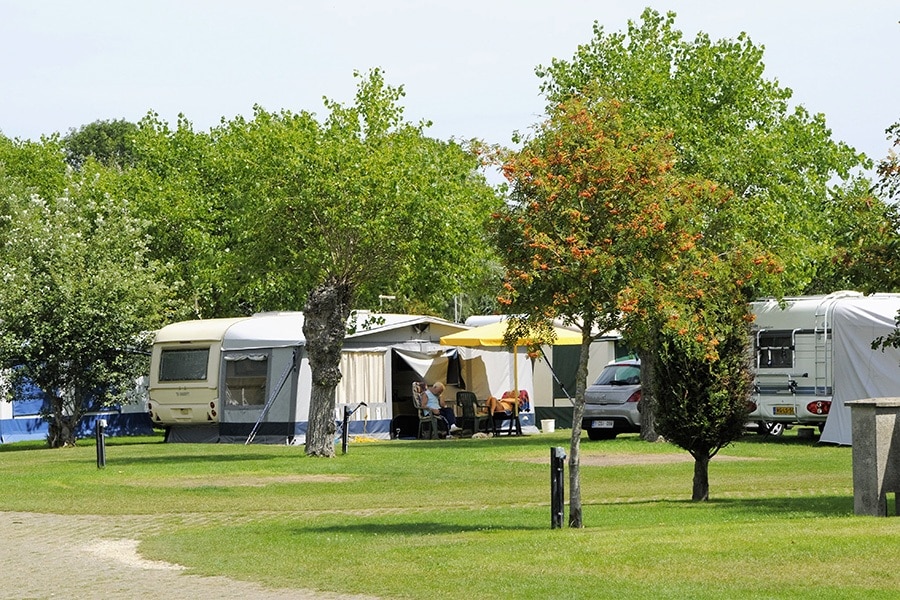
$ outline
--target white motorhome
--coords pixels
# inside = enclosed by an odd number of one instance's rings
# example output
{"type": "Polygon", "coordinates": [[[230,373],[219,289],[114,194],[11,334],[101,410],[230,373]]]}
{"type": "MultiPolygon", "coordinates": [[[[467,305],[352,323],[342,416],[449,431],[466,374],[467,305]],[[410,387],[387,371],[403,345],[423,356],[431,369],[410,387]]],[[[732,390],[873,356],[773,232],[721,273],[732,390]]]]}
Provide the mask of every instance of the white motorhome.
{"type": "Polygon", "coordinates": [[[751,303],[755,320],[753,331],[755,386],[750,421],[817,425],[823,433],[821,441],[843,444],[851,444],[849,410],[844,402],[869,397],[900,396],[900,351],[872,349],[874,339],[892,332],[900,305],[900,294],[877,294],[866,296],[857,292],[844,291],[826,295],[763,300],[751,303]]]}

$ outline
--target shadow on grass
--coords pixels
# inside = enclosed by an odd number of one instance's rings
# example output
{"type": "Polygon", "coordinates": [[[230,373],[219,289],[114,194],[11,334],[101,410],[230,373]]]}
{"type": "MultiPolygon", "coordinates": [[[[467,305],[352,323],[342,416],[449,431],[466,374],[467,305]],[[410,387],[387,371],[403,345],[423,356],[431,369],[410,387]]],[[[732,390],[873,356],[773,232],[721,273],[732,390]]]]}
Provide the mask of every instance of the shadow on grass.
{"type": "Polygon", "coordinates": [[[118,465],[170,464],[175,463],[185,464],[196,463],[230,463],[262,461],[269,461],[280,457],[274,454],[233,455],[181,454],[147,457],[125,457],[115,456],[108,459],[118,465]]]}
{"type": "Polygon", "coordinates": [[[595,508],[606,506],[629,507],[627,506],[651,505],[658,508],[669,506],[680,509],[718,510],[723,509],[744,517],[757,518],[763,515],[767,518],[782,515],[786,518],[795,517],[799,515],[821,517],[845,517],[854,515],[854,500],[852,496],[796,496],[792,497],[746,498],[712,498],[707,502],[694,502],[689,499],[679,500],[645,501],[641,500],[610,502],[584,503],[595,508]]]}
{"type": "Polygon", "coordinates": [[[796,435],[786,435],[778,436],[751,434],[746,434],[737,440],[741,443],[777,445],[784,446],[801,446],[814,447],[820,445],[819,438],[817,434],[810,437],[800,437],[796,435]]]}
{"type": "Polygon", "coordinates": [[[320,534],[347,535],[360,534],[374,536],[384,536],[388,535],[418,537],[425,535],[459,534],[465,532],[506,531],[527,531],[549,529],[549,516],[548,525],[543,527],[527,523],[515,524],[509,522],[479,525],[466,525],[455,522],[420,521],[396,523],[349,521],[345,523],[319,526],[315,525],[291,528],[291,533],[298,535],[320,534]]]}

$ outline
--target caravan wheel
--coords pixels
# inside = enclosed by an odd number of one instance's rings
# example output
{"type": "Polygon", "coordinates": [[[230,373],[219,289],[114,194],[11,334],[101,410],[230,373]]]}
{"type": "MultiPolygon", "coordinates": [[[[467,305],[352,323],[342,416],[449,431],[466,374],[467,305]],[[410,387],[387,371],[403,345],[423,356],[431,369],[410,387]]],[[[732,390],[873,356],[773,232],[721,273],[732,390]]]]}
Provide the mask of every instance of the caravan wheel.
{"type": "Polygon", "coordinates": [[[781,436],[784,432],[785,428],[785,424],[780,422],[770,422],[760,421],[758,424],[758,434],[762,435],[781,436]]]}

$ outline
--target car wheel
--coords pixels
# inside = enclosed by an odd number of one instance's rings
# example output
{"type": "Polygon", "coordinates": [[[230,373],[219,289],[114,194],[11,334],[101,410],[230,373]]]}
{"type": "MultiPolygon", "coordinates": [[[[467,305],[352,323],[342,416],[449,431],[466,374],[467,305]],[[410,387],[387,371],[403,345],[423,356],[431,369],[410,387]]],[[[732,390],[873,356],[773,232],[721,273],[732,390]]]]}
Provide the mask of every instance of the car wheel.
{"type": "Polygon", "coordinates": [[[588,438],[593,441],[605,440],[614,439],[617,435],[615,431],[613,430],[591,429],[587,429],[588,438]]]}
{"type": "Polygon", "coordinates": [[[768,422],[760,421],[758,424],[758,433],[762,435],[781,436],[784,432],[785,428],[785,424],[780,422],[768,422]]]}

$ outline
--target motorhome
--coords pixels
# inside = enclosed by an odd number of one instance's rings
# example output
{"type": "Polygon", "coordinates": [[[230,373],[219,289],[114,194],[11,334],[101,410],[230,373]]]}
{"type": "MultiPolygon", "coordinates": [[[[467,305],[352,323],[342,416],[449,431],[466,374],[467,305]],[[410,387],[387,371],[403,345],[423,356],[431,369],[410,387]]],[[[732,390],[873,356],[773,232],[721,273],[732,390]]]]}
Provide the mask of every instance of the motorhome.
{"type": "Polygon", "coordinates": [[[754,392],[750,421],[817,426],[822,432],[821,441],[842,444],[851,444],[849,409],[844,403],[870,397],[900,396],[900,351],[893,349],[872,349],[873,340],[893,331],[900,306],[900,294],[876,294],[867,296],[852,290],[825,295],[762,300],[750,304],[755,318],[753,327],[754,392]]]}

